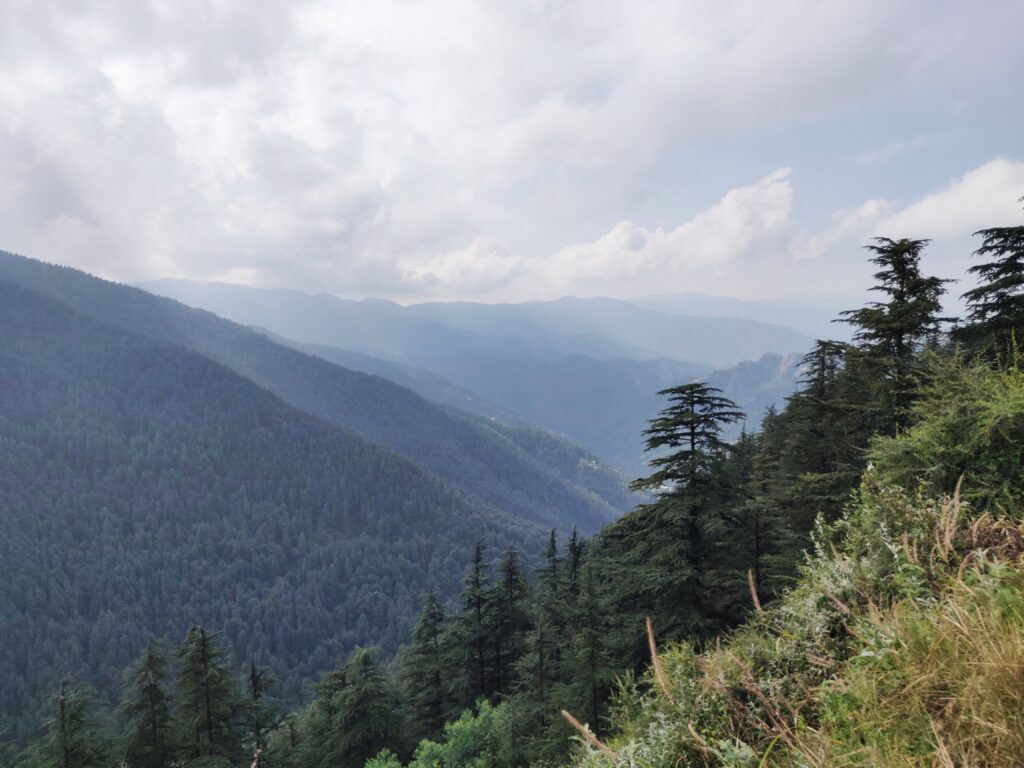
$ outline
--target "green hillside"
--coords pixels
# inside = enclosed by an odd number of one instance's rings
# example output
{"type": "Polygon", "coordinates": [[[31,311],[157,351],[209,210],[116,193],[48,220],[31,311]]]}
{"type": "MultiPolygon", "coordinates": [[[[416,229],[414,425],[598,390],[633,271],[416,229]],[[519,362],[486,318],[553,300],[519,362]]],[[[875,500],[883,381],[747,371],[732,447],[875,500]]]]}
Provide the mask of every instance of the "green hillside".
{"type": "Polygon", "coordinates": [[[441,408],[410,391],[381,378],[352,371],[277,344],[258,333],[215,316],[136,289],[90,277],[83,273],[0,252],[0,275],[50,297],[98,321],[171,344],[180,345],[222,363],[301,410],[342,427],[406,457],[451,484],[472,505],[538,522],[548,527],[594,531],[621,512],[622,492],[605,498],[552,472],[508,439],[465,414],[441,408]]]}

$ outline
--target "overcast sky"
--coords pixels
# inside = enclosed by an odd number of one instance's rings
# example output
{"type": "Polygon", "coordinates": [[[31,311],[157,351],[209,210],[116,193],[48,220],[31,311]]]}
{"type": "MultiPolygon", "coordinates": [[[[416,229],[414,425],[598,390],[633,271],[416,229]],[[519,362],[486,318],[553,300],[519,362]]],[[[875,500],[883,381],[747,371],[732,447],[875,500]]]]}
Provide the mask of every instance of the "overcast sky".
{"type": "Polygon", "coordinates": [[[872,235],[934,238],[926,267],[944,277],[959,277],[970,259],[972,230],[1024,222],[1024,17],[1021,0],[937,1],[566,2],[537,0],[362,2],[0,0],[0,248],[127,281],[172,276],[414,301],[430,299],[514,300],[571,294],[621,296],[694,290],[745,297],[856,296],[868,282],[861,245],[872,235]]]}

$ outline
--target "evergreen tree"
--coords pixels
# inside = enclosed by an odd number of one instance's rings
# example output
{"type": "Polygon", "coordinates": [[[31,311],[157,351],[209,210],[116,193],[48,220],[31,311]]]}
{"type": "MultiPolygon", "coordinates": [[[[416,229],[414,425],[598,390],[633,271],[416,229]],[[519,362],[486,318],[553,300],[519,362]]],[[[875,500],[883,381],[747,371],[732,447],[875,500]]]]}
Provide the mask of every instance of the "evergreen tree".
{"type": "Polygon", "coordinates": [[[982,245],[975,252],[976,256],[986,259],[985,263],[972,266],[968,272],[978,278],[979,286],[963,294],[968,310],[968,325],[960,329],[957,336],[976,347],[988,347],[996,356],[1005,356],[1012,360],[1018,355],[1014,347],[1024,343],[1024,252],[1024,226],[983,229],[974,234],[983,238],[982,245]]]}
{"type": "Polygon", "coordinates": [[[329,726],[329,737],[323,747],[323,765],[359,767],[386,747],[391,747],[397,738],[396,705],[383,672],[375,659],[376,649],[359,648],[350,655],[341,671],[344,683],[334,694],[333,710],[336,714],[329,726]]]}
{"type": "Polygon", "coordinates": [[[131,675],[129,682],[130,687],[125,709],[130,718],[130,726],[126,754],[127,762],[134,768],[165,768],[173,764],[175,756],[174,727],[171,711],[171,698],[166,689],[167,660],[158,642],[152,637],[131,675]]]}
{"type": "Polygon", "coordinates": [[[61,685],[55,705],[54,717],[48,724],[43,738],[35,745],[26,751],[19,760],[19,768],[104,768],[110,764],[109,738],[92,718],[91,707],[92,692],[84,686],[74,685],[65,680],[61,685]]]}
{"type": "Polygon", "coordinates": [[[247,732],[247,736],[252,748],[254,757],[252,763],[254,767],[264,766],[268,762],[266,757],[267,737],[284,719],[278,710],[267,701],[267,692],[274,679],[269,669],[256,666],[255,660],[250,660],[249,668],[246,680],[246,699],[244,709],[244,716],[247,732]]]}
{"type": "MultiPolygon", "coordinates": [[[[721,466],[728,447],[721,437],[722,426],[740,420],[744,414],[717,389],[703,383],[692,383],[661,391],[671,403],[645,430],[647,451],[664,451],[649,462],[655,472],[632,483],[633,489],[654,492],[656,501],[642,506],[608,527],[602,535],[602,548],[610,562],[617,588],[617,610],[638,615],[649,613],[669,637],[704,636],[721,625],[724,618],[705,593],[716,586],[705,581],[706,559],[714,547],[714,535],[719,526],[722,500],[721,466]]],[[[633,650],[626,652],[636,666],[644,662],[642,636],[629,641],[633,650]]]]}
{"type": "MultiPolygon", "coordinates": [[[[579,717],[584,719],[595,728],[599,728],[603,721],[614,678],[624,670],[622,666],[613,664],[611,660],[608,616],[612,613],[603,598],[593,557],[586,557],[580,570],[580,595],[571,619],[574,629],[568,663],[566,691],[562,694],[562,703],[579,717]]],[[[639,628],[627,627],[627,631],[639,628]]],[[[616,622],[622,624],[620,617],[616,622]]]]}
{"type": "Polygon", "coordinates": [[[920,268],[921,253],[929,240],[875,238],[875,243],[866,247],[873,255],[870,261],[881,268],[874,275],[877,284],[870,289],[885,294],[888,301],[871,303],[865,307],[841,313],[847,322],[856,327],[855,340],[872,353],[871,359],[878,363],[878,372],[884,385],[882,405],[883,422],[886,430],[893,432],[906,427],[915,393],[913,378],[915,356],[925,341],[938,334],[940,327],[941,298],[948,280],[922,275],[920,268]]]}
{"type": "Polygon", "coordinates": [[[236,683],[222,660],[223,653],[217,645],[215,636],[198,625],[192,627],[178,650],[181,665],[178,690],[178,715],[184,731],[183,748],[185,756],[192,759],[214,757],[230,761],[240,759],[242,752],[237,725],[240,706],[240,698],[236,683]]]}
{"type": "Polygon", "coordinates": [[[563,561],[559,554],[556,531],[552,530],[550,534],[543,565],[538,572],[537,586],[532,607],[532,628],[527,636],[527,646],[521,674],[524,688],[537,705],[540,719],[543,724],[550,699],[551,688],[561,680],[561,666],[567,619],[566,614],[566,604],[562,594],[563,561]]]}
{"type": "Polygon", "coordinates": [[[525,635],[530,625],[527,609],[528,587],[515,550],[509,550],[499,565],[498,581],[487,595],[487,632],[490,637],[493,650],[492,665],[491,693],[504,694],[510,690],[516,664],[522,656],[525,635]]]}
{"type": "Polygon", "coordinates": [[[490,694],[490,656],[489,629],[487,621],[489,582],[489,575],[483,559],[484,545],[479,541],[474,548],[473,559],[464,579],[461,596],[462,614],[454,624],[451,645],[453,652],[451,667],[456,674],[456,682],[453,693],[460,708],[470,707],[481,697],[490,694]]]}
{"type": "Polygon", "coordinates": [[[403,702],[410,739],[413,745],[426,738],[434,738],[440,733],[447,718],[454,713],[449,701],[446,684],[447,662],[444,636],[447,619],[444,609],[432,591],[423,596],[422,606],[412,638],[412,642],[402,658],[403,702]]]}
{"type": "Polygon", "coordinates": [[[563,594],[568,608],[572,609],[575,605],[580,591],[579,581],[585,547],[585,543],[579,536],[576,528],[574,526],[567,547],[567,552],[563,572],[563,579],[564,583],[563,594]]]}
{"type": "Polygon", "coordinates": [[[789,528],[808,535],[819,515],[829,521],[838,514],[858,479],[863,466],[862,451],[869,437],[878,428],[877,385],[870,373],[874,368],[863,353],[840,342],[819,340],[801,360],[801,389],[789,397],[785,411],[777,416],[775,425],[779,433],[772,446],[779,454],[774,477],[768,490],[776,507],[788,511],[789,528]]]}

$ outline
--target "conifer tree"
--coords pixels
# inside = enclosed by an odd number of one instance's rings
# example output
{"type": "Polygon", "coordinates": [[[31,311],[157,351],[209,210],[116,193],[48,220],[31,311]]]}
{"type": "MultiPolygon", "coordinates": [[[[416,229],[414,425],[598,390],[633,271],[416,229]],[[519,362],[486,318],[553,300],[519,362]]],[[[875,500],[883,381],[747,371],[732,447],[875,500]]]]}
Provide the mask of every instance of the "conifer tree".
{"type": "Polygon", "coordinates": [[[474,546],[473,559],[464,579],[461,596],[462,614],[454,624],[452,642],[453,651],[452,668],[456,671],[458,683],[454,692],[459,706],[463,708],[472,706],[479,697],[488,695],[490,691],[490,643],[487,615],[488,607],[489,575],[483,559],[484,545],[480,541],[474,546]]]}
{"type": "Polygon", "coordinates": [[[574,608],[579,594],[579,581],[585,547],[585,543],[579,536],[576,528],[574,527],[567,545],[565,562],[563,569],[563,594],[568,610],[574,608]]]}
{"type": "Polygon", "coordinates": [[[171,698],[166,688],[167,660],[160,645],[154,638],[150,638],[147,647],[132,673],[129,682],[130,686],[125,708],[131,722],[126,753],[128,763],[135,768],[165,768],[172,765],[175,757],[174,726],[171,711],[171,698]]]}
{"type": "Polygon", "coordinates": [[[941,298],[948,280],[922,275],[920,268],[921,253],[929,240],[875,238],[875,243],[865,247],[873,254],[870,261],[881,268],[874,275],[876,283],[871,290],[884,294],[888,301],[871,303],[861,309],[845,311],[841,315],[856,328],[855,338],[871,355],[871,360],[876,363],[882,386],[881,406],[884,429],[892,433],[906,427],[915,394],[913,378],[915,356],[925,342],[939,333],[940,326],[941,298]]]}
{"type": "MultiPolygon", "coordinates": [[[[607,528],[602,536],[602,551],[609,557],[617,592],[617,611],[639,615],[650,613],[668,637],[703,636],[714,630],[722,621],[712,600],[704,593],[713,586],[705,581],[706,559],[714,547],[713,536],[720,521],[722,495],[721,466],[728,447],[721,437],[722,426],[740,420],[744,415],[731,400],[721,396],[720,390],[703,383],[692,383],[661,391],[671,403],[645,430],[647,451],[662,451],[650,463],[655,472],[633,482],[632,488],[655,493],[655,501],[638,508],[607,528]]],[[[634,651],[628,654],[638,666],[643,661],[643,643],[639,633],[630,643],[634,651]]]]}
{"type": "Polygon", "coordinates": [[[398,735],[395,715],[396,705],[383,672],[376,661],[376,649],[359,648],[350,655],[341,671],[344,684],[334,694],[333,708],[335,715],[329,726],[329,737],[324,747],[325,766],[362,766],[384,748],[392,746],[398,735]]]}
{"type": "Polygon", "coordinates": [[[1009,359],[1018,352],[1012,347],[1024,345],[1024,226],[982,229],[974,234],[983,238],[982,244],[975,252],[976,256],[986,259],[985,263],[972,266],[968,272],[978,278],[980,285],[962,295],[967,304],[968,324],[959,330],[956,336],[978,348],[987,347],[995,355],[1009,359]]]}
{"type": "Polygon", "coordinates": [[[199,625],[192,627],[178,650],[181,667],[179,675],[178,696],[178,716],[184,732],[183,751],[187,758],[219,757],[230,761],[240,759],[242,753],[237,723],[240,712],[240,697],[236,682],[222,660],[223,653],[216,643],[216,637],[199,625]]]}
{"type": "Polygon", "coordinates": [[[268,734],[284,720],[283,715],[267,701],[267,691],[274,681],[269,669],[257,666],[254,660],[250,660],[249,669],[246,678],[246,699],[244,709],[244,716],[248,739],[252,748],[254,757],[252,763],[255,768],[266,765],[267,759],[265,754],[268,734]]]}
{"type": "Polygon", "coordinates": [[[110,740],[95,721],[91,711],[92,691],[84,686],[72,684],[65,679],[61,684],[54,708],[54,715],[47,725],[43,738],[24,753],[19,761],[19,768],[106,768],[110,763],[110,740]]]}
{"type": "Polygon", "coordinates": [[[449,703],[446,681],[447,675],[447,662],[444,638],[447,620],[444,609],[432,591],[423,596],[421,611],[412,638],[412,642],[402,659],[403,700],[410,739],[413,745],[426,738],[432,738],[439,734],[448,717],[454,714],[449,703]]]}
{"type": "MultiPolygon", "coordinates": [[[[556,531],[552,529],[545,552],[544,563],[537,573],[537,586],[533,603],[533,627],[527,637],[527,655],[524,668],[524,681],[529,681],[525,686],[541,710],[547,707],[550,700],[551,688],[563,679],[561,667],[567,626],[566,603],[562,593],[563,585],[564,560],[559,554],[556,531]]],[[[546,716],[541,712],[542,722],[546,716]]],[[[573,535],[576,542],[575,530],[573,535]]]]}
{"type": "Polygon", "coordinates": [[[612,664],[611,658],[608,615],[610,611],[603,598],[593,557],[589,556],[584,558],[580,571],[580,593],[571,621],[574,627],[572,644],[567,661],[567,689],[563,699],[568,708],[595,728],[599,728],[602,722],[614,677],[622,672],[622,668],[612,664]]]}
{"type": "Polygon", "coordinates": [[[530,626],[527,604],[528,591],[525,577],[520,566],[518,554],[515,550],[509,550],[499,565],[497,582],[487,595],[487,629],[493,650],[491,693],[505,694],[510,690],[516,664],[522,656],[525,635],[530,626]]]}
{"type": "Polygon", "coordinates": [[[789,397],[785,411],[777,416],[778,440],[772,446],[780,452],[772,489],[776,507],[788,510],[789,528],[809,534],[819,514],[829,521],[837,515],[859,477],[863,462],[861,452],[878,425],[877,385],[869,376],[870,370],[863,353],[841,342],[819,340],[801,360],[800,389],[789,397]]]}

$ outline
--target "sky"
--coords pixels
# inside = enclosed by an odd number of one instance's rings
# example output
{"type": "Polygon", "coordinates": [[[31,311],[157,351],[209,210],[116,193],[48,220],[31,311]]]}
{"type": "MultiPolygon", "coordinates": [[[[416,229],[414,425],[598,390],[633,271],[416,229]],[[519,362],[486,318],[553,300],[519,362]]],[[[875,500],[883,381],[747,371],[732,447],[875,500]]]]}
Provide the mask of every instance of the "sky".
{"type": "Polygon", "coordinates": [[[435,300],[514,301],[571,295],[624,297],[693,291],[748,298],[861,296],[871,277],[862,247],[872,236],[931,238],[924,268],[942,277],[962,278],[981,227],[1024,224],[1024,44],[1024,4],[1016,0],[864,0],[737,2],[432,0],[360,2],[133,0],[127,2],[4,0],[0,34],[0,248],[126,282],[173,277],[412,301],[435,300]]]}

